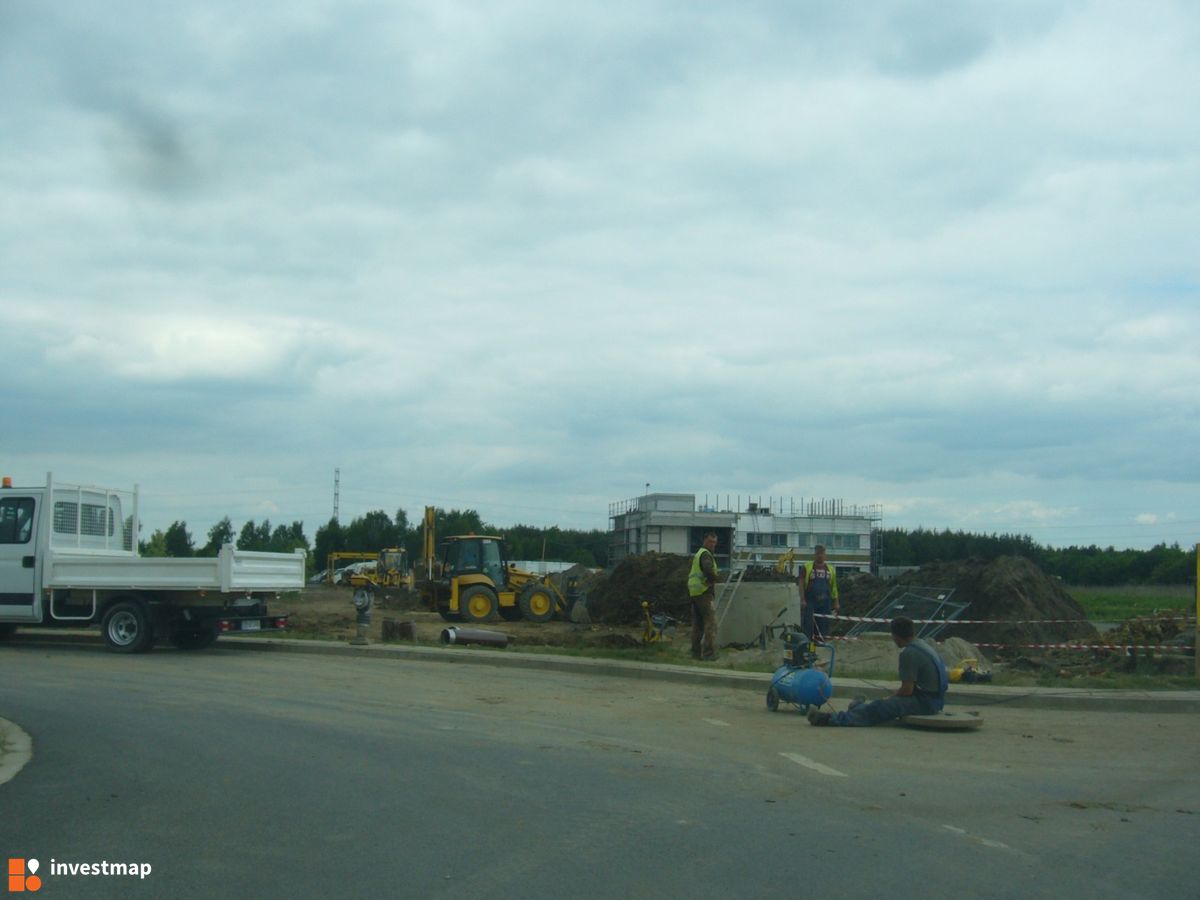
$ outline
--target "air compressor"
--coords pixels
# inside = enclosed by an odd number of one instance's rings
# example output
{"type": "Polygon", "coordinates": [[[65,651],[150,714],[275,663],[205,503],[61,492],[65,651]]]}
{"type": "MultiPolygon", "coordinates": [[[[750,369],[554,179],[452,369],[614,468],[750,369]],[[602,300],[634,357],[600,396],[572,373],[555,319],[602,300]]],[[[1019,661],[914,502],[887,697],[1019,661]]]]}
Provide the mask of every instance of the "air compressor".
{"type": "Polygon", "coordinates": [[[787,629],[782,635],[784,650],[783,664],[774,672],[766,696],[766,706],[771,712],[778,711],[781,702],[792,704],[803,713],[811,706],[819,707],[831,697],[833,691],[832,678],[836,653],[832,644],[817,644],[799,629],[787,629]],[[827,672],[817,667],[827,652],[827,672]]]}

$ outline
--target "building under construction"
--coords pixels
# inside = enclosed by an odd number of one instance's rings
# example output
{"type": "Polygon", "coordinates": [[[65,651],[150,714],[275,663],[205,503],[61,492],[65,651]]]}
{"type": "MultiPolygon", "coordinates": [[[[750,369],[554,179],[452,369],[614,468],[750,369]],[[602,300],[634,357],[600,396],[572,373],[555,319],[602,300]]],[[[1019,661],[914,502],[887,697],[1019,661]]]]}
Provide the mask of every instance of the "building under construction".
{"type": "Polygon", "coordinates": [[[690,555],[699,549],[707,531],[718,534],[717,564],[735,571],[751,566],[780,566],[795,572],[795,564],[811,558],[815,545],[825,545],[828,560],[839,571],[871,571],[877,567],[874,532],[880,528],[882,516],[880,506],[847,505],[842,500],[795,500],[787,498],[752,498],[733,495],[706,497],[699,505],[695,494],[653,493],[609,505],[609,566],[614,566],[627,556],[655,552],[690,555]]]}

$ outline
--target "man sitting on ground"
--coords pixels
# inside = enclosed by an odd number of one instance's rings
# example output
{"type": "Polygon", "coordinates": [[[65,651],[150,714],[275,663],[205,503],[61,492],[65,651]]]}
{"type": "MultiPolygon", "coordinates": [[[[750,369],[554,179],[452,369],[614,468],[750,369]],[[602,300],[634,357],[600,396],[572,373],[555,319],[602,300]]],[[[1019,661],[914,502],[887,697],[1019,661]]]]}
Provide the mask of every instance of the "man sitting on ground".
{"type": "Polygon", "coordinates": [[[810,724],[818,726],[869,726],[898,719],[907,715],[931,715],[942,711],[949,678],[945,666],[936,650],[923,640],[915,637],[915,626],[910,618],[901,616],[891,621],[891,633],[894,644],[900,649],[899,668],[900,687],[893,696],[868,703],[855,700],[845,712],[823,712],[812,706],[807,714],[810,724]]]}

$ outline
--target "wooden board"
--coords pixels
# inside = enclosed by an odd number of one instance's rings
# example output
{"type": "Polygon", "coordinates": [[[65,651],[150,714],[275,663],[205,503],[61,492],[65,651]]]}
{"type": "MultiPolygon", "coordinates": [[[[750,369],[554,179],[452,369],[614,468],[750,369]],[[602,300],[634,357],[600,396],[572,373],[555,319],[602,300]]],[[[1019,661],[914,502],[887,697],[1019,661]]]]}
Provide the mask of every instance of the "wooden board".
{"type": "Polygon", "coordinates": [[[937,730],[969,730],[978,729],[983,724],[983,720],[980,716],[968,713],[944,711],[933,715],[909,715],[900,718],[900,723],[909,726],[937,730]]]}

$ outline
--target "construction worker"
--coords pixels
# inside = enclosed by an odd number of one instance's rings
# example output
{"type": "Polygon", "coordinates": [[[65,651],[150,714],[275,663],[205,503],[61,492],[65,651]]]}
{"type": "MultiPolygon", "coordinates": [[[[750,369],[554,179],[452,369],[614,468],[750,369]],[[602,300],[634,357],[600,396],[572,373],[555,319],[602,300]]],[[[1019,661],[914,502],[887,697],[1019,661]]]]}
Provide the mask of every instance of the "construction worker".
{"type": "Polygon", "coordinates": [[[907,715],[934,715],[942,710],[948,683],[947,671],[937,651],[924,641],[915,637],[915,624],[910,618],[901,616],[891,622],[892,641],[901,650],[898,666],[901,685],[893,696],[867,703],[861,698],[855,698],[845,712],[820,711],[815,705],[807,712],[810,724],[816,726],[868,726],[894,720],[907,715]]]}
{"type": "Polygon", "coordinates": [[[697,659],[714,660],[718,657],[715,646],[716,636],[716,626],[714,606],[714,586],[719,575],[714,553],[717,543],[716,533],[710,532],[704,536],[702,547],[695,553],[689,573],[687,585],[692,604],[692,641],[691,656],[697,659]]]}
{"type": "Polygon", "coordinates": [[[823,643],[823,636],[830,632],[831,624],[826,617],[839,611],[838,589],[835,569],[826,562],[824,545],[818,544],[814,548],[814,561],[803,564],[797,580],[802,600],[802,630],[814,643],[823,643]]]}

